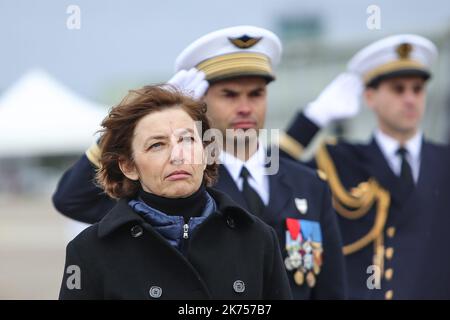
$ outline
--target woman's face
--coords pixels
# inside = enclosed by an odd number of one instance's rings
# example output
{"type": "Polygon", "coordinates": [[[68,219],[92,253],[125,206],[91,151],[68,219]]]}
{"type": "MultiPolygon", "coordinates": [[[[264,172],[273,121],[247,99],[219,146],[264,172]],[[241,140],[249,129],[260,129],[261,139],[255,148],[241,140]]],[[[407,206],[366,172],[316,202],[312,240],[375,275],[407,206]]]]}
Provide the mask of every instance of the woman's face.
{"type": "Polygon", "coordinates": [[[127,177],[133,180],[139,180],[143,189],[156,195],[171,198],[187,197],[197,191],[202,182],[206,163],[203,145],[194,121],[185,111],[178,107],[174,107],[166,110],[154,112],[140,119],[135,128],[132,143],[133,161],[124,161],[119,164],[122,171],[127,177]]]}

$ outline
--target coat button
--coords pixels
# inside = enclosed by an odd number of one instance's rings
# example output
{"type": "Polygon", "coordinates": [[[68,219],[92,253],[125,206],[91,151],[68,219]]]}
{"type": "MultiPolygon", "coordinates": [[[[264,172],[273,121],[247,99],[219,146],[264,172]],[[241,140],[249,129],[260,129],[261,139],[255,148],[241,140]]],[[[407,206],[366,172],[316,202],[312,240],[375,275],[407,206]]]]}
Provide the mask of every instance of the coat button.
{"type": "Polygon", "coordinates": [[[396,230],[395,227],[389,227],[388,229],[387,227],[386,233],[389,238],[393,238],[395,234],[396,230]]]}
{"type": "Polygon", "coordinates": [[[385,279],[389,281],[392,279],[393,275],[393,270],[394,269],[390,268],[386,270],[385,273],[385,279]]]}
{"type": "Polygon", "coordinates": [[[149,291],[150,296],[153,298],[157,299],[161,297],[162,293],[162,288],[158,286],[152,286],[149,291]]]}
{"type": "Polygon", "coordinates": [[[385,254],[387,259],[390,260],[393,258],[394,253],[394,249],[391,247],[390,247],[386,249],[385,254]]]}
{"type": "Polygon", "coordinates": [[[235,228],[235,222],[233,218],[229,217],[227,217],[227,225],[231,228],[235,228]]]}
{"type": "Polygon", "coordinates": [[[243,293],[245,290],[245,283],[241,280],[236,280],[233,285],[233,288],[236,293],[243,293]]]}
{"type": "Polygon", "coordinates": [[[137,225],[136,225],[132,227],[130,231],[131,231],[131,233],[132,237],[136,238],[141,236],[143,234],[143,230],[141,226],[137,225]]]}
{"type": "Polygon", "coordinates": [[[392,300],[393,296],[393,290],[388,290],[385,294],[385,299],[388,300],[392,300]]]}

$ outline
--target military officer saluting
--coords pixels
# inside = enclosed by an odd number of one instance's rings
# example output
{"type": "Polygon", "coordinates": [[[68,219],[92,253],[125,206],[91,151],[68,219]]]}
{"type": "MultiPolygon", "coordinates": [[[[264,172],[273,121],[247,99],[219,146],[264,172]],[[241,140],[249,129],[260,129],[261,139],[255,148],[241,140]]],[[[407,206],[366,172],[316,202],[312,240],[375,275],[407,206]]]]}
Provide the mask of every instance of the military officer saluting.
{"type": "MultiPolygon", "coordinates": [[[[258,138],[259,129],[263,129],[267,105],[267,85],[275,79],[274,68],[279,62],[281,54],[281,43],[277,36],[268,30],[251,26],[239,26],[215,31],[196,40],[182,51],[176,60],[176,75],[168,82],[189,93],[203,99],[207,106],[207,114],[212,124],[222,135],[221,144],[224,151],[220,155],[219,179],[215,187],[229,195],[239,204],[273,227],[277,232],[294,298],[299,299],[339,299],[347,297],[342,243],[335,214],[332,208],[330,191],[326,183],[320,179],[315,171],[291,160],[274,156],[275,152],[269,153],[258,138]]],[[[76,219],[92,222],[99,218],[100,207],[113,206],[113,201],[104,195],[92,182],[99,151],[98,146],[94,146],[70,169],[64,174],[53,197],[56,208],[64,214],[76,219]]]]}
{"type": "Polygon", "coordinates": [[[396,35],[377,41],[358,52],[348,64],[348,72],[337,77],[305,111],[298,114],[281,141],[281,147],[287,156],[298,158],[317,132],[334,120],[352,117],[358,112],[360,95],[363,94],[366,104],[376,115],[378,125],[369,144],[356,144],[343,141],[330,143],[319,148],[313,163],[323,172],[332,190],[334,206],[339,215],[339,223],[344,243],[350,298],[367,299],[450,299],[450,254],[445,245],[448,241],[448,232],[450,225],[450,199],[449,195],[450,161],[448,146],[440,146],[427,141],[419,127],[424,114],[426,97],[425,86],[431,75],[430,67],[437,55],[437,49],[431,41],[416,35],[396,35]]]}

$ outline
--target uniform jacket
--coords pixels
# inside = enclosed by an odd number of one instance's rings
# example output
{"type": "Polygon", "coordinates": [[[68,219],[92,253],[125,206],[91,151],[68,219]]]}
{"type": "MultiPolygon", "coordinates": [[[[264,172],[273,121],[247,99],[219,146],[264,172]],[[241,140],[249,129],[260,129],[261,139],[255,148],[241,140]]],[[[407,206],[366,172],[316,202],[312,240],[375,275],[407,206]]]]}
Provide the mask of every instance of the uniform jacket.
{"type": "MultiPolygon", "coordinates": [[[[440,146],[424,140],[422,144],[420,174],[415,190],[411,193],[406,193],[402,190],[400,179],[393,173],[375,140],[373,138],[368,144],[358,144],[343,142],[329,144],[319,152],[311,165],[316,166],[325,171],[334,196],[335,206],[339,205],[339,223],[344,244],[347,248],[359,242],[346,256],[347,275],[349,282],[349,297],[360,299],[450,299],[450,252],[446,249],[450,225],[450,154],[448,146],[440,146]],[[375,200],[366,210],[358,204],[352,207],[351,199],[347,199],[349,194],[361,200],[375,194],[375,200]],[[379,288],[373,288],[370,276],[374,274],[369,266],[380,266],[380,277],[379,288]],[[373,233],[372,239],[364,244],[361,240],[373,233]],[[384,191],[380,192],[373,191],[380,188],[384,191]],[[343,187],[339,187],[336,178],[343,187]]],[[[320,129],[301,113],[287,131],[288,135],[305,147],[320,129]]]]}

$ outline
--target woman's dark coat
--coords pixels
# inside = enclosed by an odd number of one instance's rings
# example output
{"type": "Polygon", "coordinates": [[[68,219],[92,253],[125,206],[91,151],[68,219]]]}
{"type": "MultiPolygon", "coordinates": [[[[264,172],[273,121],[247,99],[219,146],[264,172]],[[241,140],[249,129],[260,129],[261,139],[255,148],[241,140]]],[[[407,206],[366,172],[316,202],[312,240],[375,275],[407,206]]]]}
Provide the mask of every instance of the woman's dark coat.
{"type": "Polygon", "coordinates": [[[288,281],[280,253],[277,237],[273,229],[254,216],[239,207],[227,196],[213,189],[207,189],[216,202],[218,210],[199,225],[182,245],[183,249],[180,251],[173,247],[163,238],[139,215],[130,208],[127,200],[123,199],[98,223],[88,228],[68,244],[65,269],[60,292],[60,299],[291,299],[291,294],[288,281]]]}

